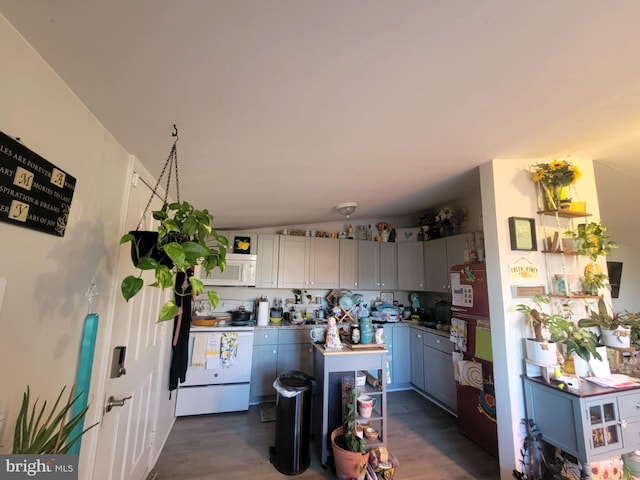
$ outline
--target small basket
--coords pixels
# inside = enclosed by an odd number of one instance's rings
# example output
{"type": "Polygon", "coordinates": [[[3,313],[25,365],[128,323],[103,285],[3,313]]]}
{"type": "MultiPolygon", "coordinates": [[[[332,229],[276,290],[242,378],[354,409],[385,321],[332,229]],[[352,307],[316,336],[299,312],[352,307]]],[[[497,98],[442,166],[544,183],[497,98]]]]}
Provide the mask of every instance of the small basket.
{"type": "Polygon", "coordinates": [[[203,316],[197,317],[192,315],[191,323],[195,326],[199,326],[210,327],[214,326],[216,322],[228,320],[231,318],[229,317],[221,317],[203,316]]]}

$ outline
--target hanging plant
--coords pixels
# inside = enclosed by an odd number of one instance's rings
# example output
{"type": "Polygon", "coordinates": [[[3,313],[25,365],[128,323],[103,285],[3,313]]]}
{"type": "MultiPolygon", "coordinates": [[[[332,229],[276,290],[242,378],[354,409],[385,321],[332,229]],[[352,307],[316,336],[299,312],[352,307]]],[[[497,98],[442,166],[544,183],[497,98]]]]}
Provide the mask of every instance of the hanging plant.
{"type": "MultiPolygon", "coordinates": [[[[180,202],[177,169],[177,129],[174,134],[176,138],[169,156],[145,210],[146,213],[165,171],[175,166],[178,202],[166,203],[171,175],[169,172],[165,194],[164,203],[161,209],[152,212],[154,219],[160,222],[155,232],[139,232],[141,220],[136,230],[123,235],[120,240],[120,244],[131,242],[132,260],[139,271],[137,275],[129,275],[121,282],[121,293],[127,302],[145,286],[141,274],[146,270],[153,270],[155,281],[148,286],[164,289],[173,287],[175,296],[197,295],[204,292],[204,284],[192,275],[195,267],[201,265],[207,275],[215,268],[224,269],[226,265],[226,250],[228,243],[226,237],[218,234],[212,227],[213,216],[206,209],[198,210],[186,201],[180,202]],[[188,280],[191,291],[187,291],[175,282],[181,272],[188,280]],[[150,235],[153,240],[147,240],[150,235]]],[[[174,318],[180,310],[176,302],[173,298],[161,308],[158,320],[165,321],[174,318]]],[[[217,292],[210,290],[206,292],[213,309],[218,305],[219,299],[217,292]]]]}

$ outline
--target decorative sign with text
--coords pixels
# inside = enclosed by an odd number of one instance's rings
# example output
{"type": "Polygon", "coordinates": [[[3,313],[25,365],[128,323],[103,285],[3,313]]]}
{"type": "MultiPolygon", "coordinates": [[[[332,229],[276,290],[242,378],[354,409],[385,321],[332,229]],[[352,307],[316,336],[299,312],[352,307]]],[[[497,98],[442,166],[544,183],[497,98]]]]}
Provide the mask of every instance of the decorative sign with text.
{"type": "Polygon", "coordinates": [[[64,236],[72,199],[75,189],[76,179],[0,131],[0,221],[6,222],[60,236],[64,236]]]}

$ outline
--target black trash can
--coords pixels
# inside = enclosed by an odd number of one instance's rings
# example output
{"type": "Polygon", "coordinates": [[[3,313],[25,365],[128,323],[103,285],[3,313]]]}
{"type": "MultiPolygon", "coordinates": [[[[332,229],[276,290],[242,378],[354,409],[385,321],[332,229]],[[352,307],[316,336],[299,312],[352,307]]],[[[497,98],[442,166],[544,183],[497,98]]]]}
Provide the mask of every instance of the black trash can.
{"type": "Polygon", "coordinates": [[[296,475],[305,471],[310,463],[310,427],[313,378],[301,372],[295,371],[288,371],[279,375],[274,385],[277,391],[276,408],[275,447],[271,449],[270,460],[278,471],[287,475],[296,475]]]}

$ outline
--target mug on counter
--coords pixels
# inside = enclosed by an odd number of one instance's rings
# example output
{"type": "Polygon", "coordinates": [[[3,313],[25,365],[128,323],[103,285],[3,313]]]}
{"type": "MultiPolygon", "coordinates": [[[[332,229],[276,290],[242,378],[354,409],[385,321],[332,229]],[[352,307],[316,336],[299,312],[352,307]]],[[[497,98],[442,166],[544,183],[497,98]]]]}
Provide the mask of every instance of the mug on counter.
{"type": "Polygon", "coordinates": [[[327,327],[326,325],[316,325],[310,329],[309,333],[311,338],[313,342],[318,343],[323,343],[325,340],[325,338],[327,327]]]}
{"type": "Polygon", "coordinates": [[[377,399],[367,395],[361,395],[357,398],[358,410],[359,413],[362,418],[370,418],[372,414],[373,409],[377,403],[377,399]]]}

